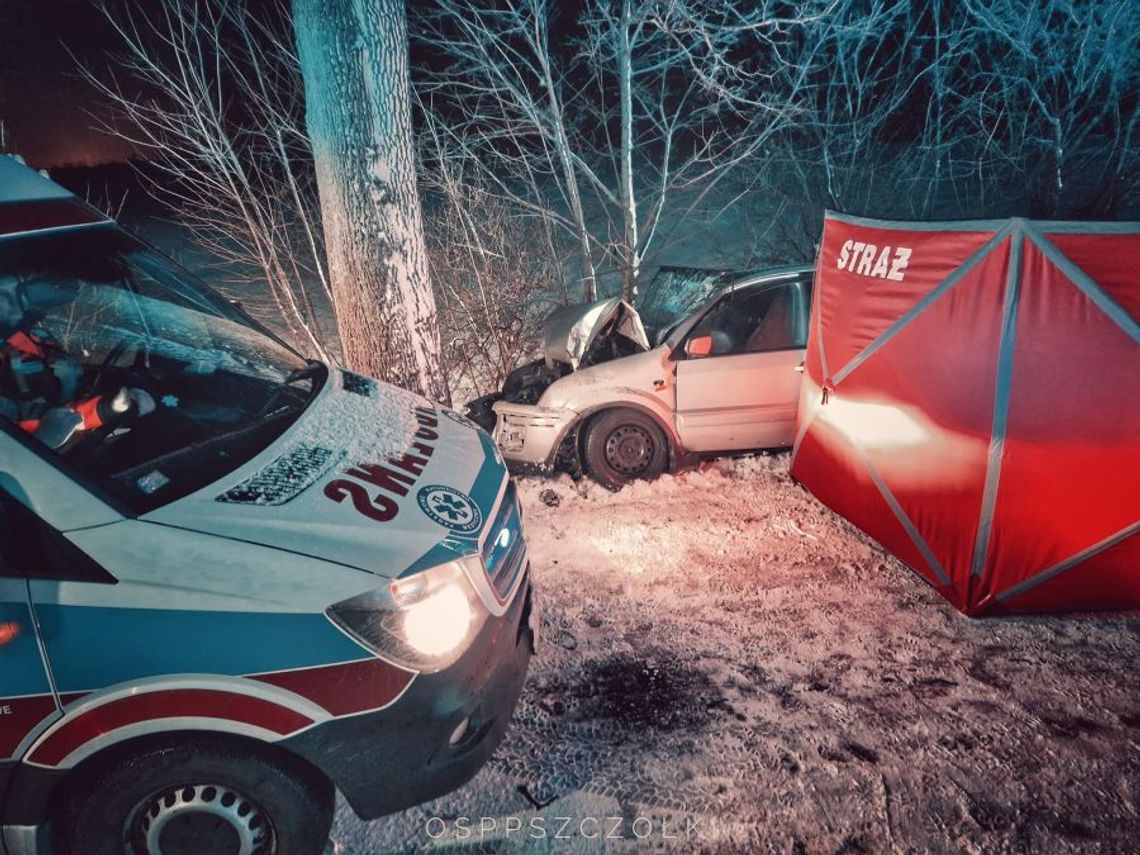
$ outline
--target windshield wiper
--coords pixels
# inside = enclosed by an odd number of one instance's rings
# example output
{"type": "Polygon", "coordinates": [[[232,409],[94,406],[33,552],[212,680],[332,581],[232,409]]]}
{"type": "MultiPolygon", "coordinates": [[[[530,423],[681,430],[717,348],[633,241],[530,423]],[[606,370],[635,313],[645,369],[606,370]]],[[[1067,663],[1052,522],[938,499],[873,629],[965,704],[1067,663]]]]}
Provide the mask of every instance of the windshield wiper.
{"type": "Polygon", "coordinates": [[[323,382],[324,377],[327,373],[327,367],[320,361],[309,359],[305,367],[295,369],[288,374],[281,384],[281,386],[288,386],[293,384],[302,380],[313,380],[320,376],[323,382]]]}
{"type": "Polygon", "coordinates": [[[269,415],[287,390],[294,384],[303,380],[311,380],[311,388],[304,405],[312,401],[327,377],[327,367],[321,362],[314,360],[307,360],[307,365],[303,368],[299,368],[290,372],[285,378],[270,394],[265,403],[259,411],[256,418],[261,419],[269,415]]]}

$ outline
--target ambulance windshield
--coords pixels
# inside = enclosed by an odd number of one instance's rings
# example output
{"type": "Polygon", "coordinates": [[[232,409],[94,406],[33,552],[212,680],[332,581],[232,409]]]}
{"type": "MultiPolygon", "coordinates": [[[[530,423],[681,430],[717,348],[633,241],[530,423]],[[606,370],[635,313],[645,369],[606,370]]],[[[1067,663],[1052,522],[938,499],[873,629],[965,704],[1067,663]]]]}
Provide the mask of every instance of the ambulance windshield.
{"type": "Polygon", "coordinates": [[[295,421],[326,378],[323,364],[307,361],[258,326],[230,302],[196,282],[187,271],[117,229],[102,227],[61,234],[42,234],[0,241],[0,415],[60,457],[64,465],[140,514],[210,484],[263,449],[295,421]]]}

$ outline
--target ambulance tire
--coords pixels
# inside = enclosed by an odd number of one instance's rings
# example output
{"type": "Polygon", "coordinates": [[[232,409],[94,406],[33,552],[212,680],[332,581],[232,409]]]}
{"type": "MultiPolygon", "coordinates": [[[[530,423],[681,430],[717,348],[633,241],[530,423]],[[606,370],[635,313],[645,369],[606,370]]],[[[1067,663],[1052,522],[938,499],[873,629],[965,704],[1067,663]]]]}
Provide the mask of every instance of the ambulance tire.
{"type": "Polygon", "coordinates": [[[625,408],[616,408],[603,411],[591,420],[586,433],[583,454],[586,469],[593,478],[607,488],[616,491],[635,480],[656,478],[664,472],[668,464],[668,444],[663,431],[652,417],[637,410],[625,408]]]}
{"type": "Polygon", "coordinates": [[[291,757],[250,749],[248,744],[205,736],[188,738],[173,745],[152,746],[96,769],[73,786],[58,816],[57,840],[64,855],[179,855],[228,855],[239,850],[243,837],[257,841],[254,851],[261,855],[319,855],[325,851],[333,816],[335,791],[328,779],[291,757]]]}

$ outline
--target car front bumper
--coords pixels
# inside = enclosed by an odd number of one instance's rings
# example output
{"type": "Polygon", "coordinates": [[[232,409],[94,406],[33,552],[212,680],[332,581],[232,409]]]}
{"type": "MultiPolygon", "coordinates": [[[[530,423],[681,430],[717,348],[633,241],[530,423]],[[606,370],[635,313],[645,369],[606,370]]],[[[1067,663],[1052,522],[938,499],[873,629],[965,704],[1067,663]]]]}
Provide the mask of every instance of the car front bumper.
{"type": "Polygon", "coordinates": [[[505,460],[514,467],[531,468],[540,468],[552,466],[561,441],[577,416],[575,411],[498,401],[493,407],[497,417],[493,436],[505,460]]]}
{"type": "Polygon", "coordinates": [[[278,743],[306,759],[332,779],[357,814],[367,820],[416,805],[458,788],[476,774],[502,739],[519,696],[534,647],[537,618],[528,571],[510,607],[501,617],[489,619],[466,653],[455,664],[436,674],[418,675],[400,698],[383,710],[333,720],[278,743]]]}

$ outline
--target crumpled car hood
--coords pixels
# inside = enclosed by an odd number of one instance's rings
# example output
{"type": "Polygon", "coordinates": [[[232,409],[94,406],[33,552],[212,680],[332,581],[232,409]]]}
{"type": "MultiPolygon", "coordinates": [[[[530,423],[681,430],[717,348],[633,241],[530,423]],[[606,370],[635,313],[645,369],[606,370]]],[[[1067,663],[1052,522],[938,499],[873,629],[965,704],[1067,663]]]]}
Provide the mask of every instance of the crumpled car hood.
{"type": "Polygon", "coordinates": [[[543,327],[544,356],[549,367],[555,362],[567,363],[576,371],[604,330],[613,324],[614,331],[632,340],[646,350],[650,347],[647,335],[639,315],[632,305],[618,297],[613,297],[586,304],[563,307],[554,311],[546,320],[543,327]]]}

